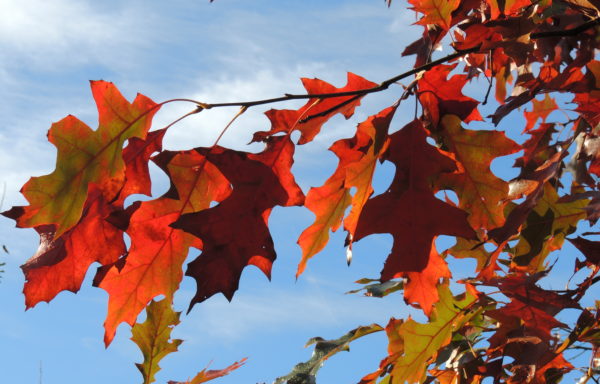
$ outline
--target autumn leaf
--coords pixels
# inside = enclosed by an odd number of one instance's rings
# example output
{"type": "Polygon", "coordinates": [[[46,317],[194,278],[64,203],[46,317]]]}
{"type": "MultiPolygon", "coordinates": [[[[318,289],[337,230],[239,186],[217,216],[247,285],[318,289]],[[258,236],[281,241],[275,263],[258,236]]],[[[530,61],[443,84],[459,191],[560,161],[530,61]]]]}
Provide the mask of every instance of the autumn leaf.
{"type": "Polygon", "coordinates": [[[150,127],[152,118],[159,106],[143,95],[138,95],[132,105],[126,100],[112,83],[101,81],[91,81],[91,88],[99,113],[99,127],[95,132],[81,121],[71,115],[52,125],[48,133],[48,140],[56,146],[58,155],[55,170],[49,175],[31,178],[23,187],[21,191],[31,205],[24,207],[19,217],[15,218],[19,227],[34,227],[42,225],[55,225],[54,237],[59,237],[75,225],[80,220],[88,193],[89,186],[93,183],[98,187],[107,201],[114,199],[121,189],[125,180],[125,165],[123,159],[123,145],[125,140],[136,137],[144,140],[150,127]]]}
{"type": "Polygon", "coordinates": [[[314,223],[303,231],[297,242],[303,250],[302,258],[296,275],[299,276],[304,270],[308,260],[323,249],[329,240],[329,231],[336,231],[343,221],[350,240],[354,237],[357,221],[364,205],[373,192],[372,181],[377,162],[385,151],[388,143],[387,136],[388,129],[397,107],[393,106],[382,111],[378,114],[370,117],[364,122],[358,125],[354,138],[340,140],[334,143],[329,149],[339,157],[338,167],[332,176],[320,187],[310,189],[304,205],[315,214],[316,218],[314,223]],[[344,220],[344,215],[349,205],[353,208],[344,220]],[[355,193],[351,194],[351,188],[355,188],[355,193]]]}
{"type": "Polygon", "coordinates": [[[392,318],[386,329],[390,343],[388,349],[389,356],[380,363],[380,370],[366,376],[361,380],[360,384],[372,384],[382,374],[389,372],[389,383],[394,384],[423,382],[428,366],[435,358],[439,349],[450,343],[452,335],[478,313],[469,309],[476,301],[477,297],[469,288],[461,299],[461,296],[454,297],[447,285],[440,285],[437,290],[440,300],[435,306],[427,324],[421,324],[409,317],[406,321],[397,320],[392,318]]]}
{"type": "Polygon", "coordinates": [[[225,376],[244,365],[247,359],[245,358],[237,362],[236,362],[225,368],[220,370],[209,370],[206,368],[201,371],[193,378],[184,382],[169,381],[168,384],[199,384],[207,382],[215,379],[221,377],[225,376]]]}
{"type": "Polygon", "coordinates": [[[428,317],[430,315],[434,305],[439,299],[437,287],[439,283],[440,279],[448,279],[452,277],[451,273],[446,262],[437,252],[434,241],[432,244],[428,264],[421,272],[407,272],[403,274],[407,280],[404,291],[405,301],[410,304],[417,304],[428,317]]]}
{"type": "Polygon", "coordinates": [[[293,160],[294,147],[288,136],[271,137],[264,152],[256,154],[236,151],[218,147],[210,149],[199,148],[195,150],[204,156],[222,172],[233,188],[231,195],[214,207],[199,212],[183,214],[172,226],[190,233],[203,240],[202,253],[188,265],[186,275],[194,278],[197,283],[197,291],[190,304],[190,310],[194,304],[202,301],[219,292],[223,293],[227,299],[231,300],[238,286],[242,270],[248,265],[255,265],[269,278],[272,264],[276,257],[272,239],[267,224],[271,209],[277,205],[285,206],[302,205],[305,196],[295,182],[290,170],[293,160]]]}
{"type": "Polygon", "coordinates": [[[392,251],[385,263],[381,276],[382,281],[390,280],[402,272],[419,272],[427,266],[433,239],[436,235],[445,234],[475,239],[475,233],[468,224],[466,212],[436,198],[431,189],[430,179],[441,174],[456,171],[456,166],[454,161],[426,142],[426,133],[420,121],[415,120],[399,131],[391,135],[386,160],[391,161],[396,167],[396,173],[388,191],[367,201],[358,220],[355,240],[357,241],[371,234],[380,233],[391,233],[395,239],[392,251]]]}
{"type": "Polygon", "coordinates": [[[202,244],[198,239],[180,230],[168,227],[183,214],[200,211],[209,207],[212,201],[220,201],[226,198],[230,192],[229,184],[223,175],[203,156],[195,151],[176,152],[164,151],[153,160],[168,174],[171,180],[171,189],[159,199],[138,203],[128,209],[126,231],[132,242],[122,267],[119,263],[101,269],[96,277],[95,284],[109,293],[108,313],[105,323],[105,341],[107,345],[112,341],[118,325],[122,322],[133,324],[138,315],[152,298],[162,294],[171,300],[183,277],[182,265],[186,258],[190,247],[201,248],[202,244]]]}
{"type": "MultiPolygon", "coordinates": [[[[79,290],[89,266],[96,261],[105,264],[114,263],[125,251],[125,244],[122,237],[122,232],[105,220],[117,207],[108,204],[99,190],[93,184],[90,188],[88,199],[84,205],[83,215],[77,226],[69,230],[60,237],[55,237],[56,226],[52,225],[42,225],[35,228],[40,237],[40,244],[35,254],[21,267],[25,275],[26,280],[24,290],[26,308],[30,308],[42,301],[50,302],[61,291],[67,290],[75,293],[79,290]]],[[[3,214],[16,219],[23,213],[23,207],[15,207],[3,214]]]]}
{"type": "Polygon", "coordinates": [[[425,15],[416,23],[426,26],[429,24],[434,24],[446,30],[450,30],[452,17],[451,13],[459,6],[460,0],[409,0],[409,4],[413,5],[412,9],[425,15]]]}
{"type": "Polygon", "coordinates": [[[542,196],[544,191],[544,184],[555,177],[560,170],[563,159],[568,153],[565,149],[554,155],[529,175],[527,181],[529,182],[523,184],[526,191],[526,197],[524,201],[512,209],[508,215],[504,224],[500,227],[492,229],[488,233],[489,238],[494,240],[498,244],[503,243],[520,232],[522,226],[531,212],[535,207],[542,196]]]}
{"type": "MultiPolygon", "coordinates": [[[[578,93],[572,101],[579,105],[576,110],[578,112],[587,120],[591,127],[597,127],[600,122],[600,61],[594,60],[587,64],[587,72],[586,77],[590,80],[588,80],[590,91],[578,93]]],[[[600,175],[599,171],[596,175],[600,175]]]]}
{"type": "Polygon", "coordinates": [[[151,197],[151,180],[148,166],[150,157],[156,152],[161,152],[162,148],[162,140],[166,132],[166,128],[150,132],[144,140],[134,137],[130,138],[123,152],[123,159],[126,164],[125,175],[125,182],[119,194],[120,201],[127,197],[134,194],[143,194],[151,197]]]}
{"type": "MultiPolygon", "coordinates": [[[[324,99],[310,98],[304,106],[297,110],[281,110],[271,109],[265,113],[272,125],[270,131],[260,131],[255,133],[252,142],[263,141],[279,132],[290,133],[295,130],[301,131],[301,136],[297,144],[305,144],[313,140],[320,131],[323,124],[336,114],[340,113],[347,119],[353,115],[355,109],[360,103],[362,96],[349,95],[324,99]]],[[[347,85],[341,88],[337,88],[319,79],[311,79],[303,78],[302,81],[307,93],[313,95],[362,90],[374,87],[378,85],[350,72],[348,76],[347,85]]]]}
{"type": "Polygon", "coordinates": [[[458,165],[458,171],[450,174],[442,174],[437,182],[439,189],[452,189],[457,193],[459,201],[459,207],[469,213],[469,222],[475,230],[495,228],[504,225],[504,208],[507,203],[508,183],[495,176],[490,169],[491,162],[496,158],[514,153],[520,150],[520,146],[513,141],[507,138],[503,132],[478,130],[470,130],[462,128],[460,118],[454,115],[445,115],[442,119],[443,130],[439,133],[448,152],[452,154],[458,165]]]}
{"type": "Polygon", "coordinates": [[[564,327],[564,324],[555,319],[555,315],[566,308],[579,308],[578,303],[566,294],[560,294],[540,288],[535,283],[543,274],[538,273],[528,276],[523,274],[506,276],[502,279],[496,280],[496,286],[512,300],[503,307],[485,312],[486,315],[498,321],[499,325],[495,333],[489,338],[490,348],[489,356],[493,358],[502,355],[509,356],[514,359],[515,370],[513,372],[515,383],[524,373],[520,367],[530,367],[527,376],[536,377],[541,382],[545,382],[544,374],[547,370],[557,368],[566,370],[573,369],[572,365],[565,360],[561,352],[554,351],[552,329],[559,327],[564,327]],[[537,339],[518,342],[511,342],[511,338],[518,338],[523,336],[533,337],[537,339]]]}
{"type": "Polygon", "coordinates": [[[534,126],[537,120],[541,118],[544,123],[549,114],[558,109],[556,102],[548,93],[546,93],[544,99],[540,101],[535,99],[532,100],[533,108],[532,106],[532,111],[524,111],[524,115],[527,122],[525,127],[524,132],[529,132],[534,126]]]}
{"type": "Polygon", "coordinates": [[[600,241],[593,241],[580,237],[573,239],[568,239],[584,256],[587,263],[600,267],[600,241]]]}
{"type": "Polygon", "coordinates": [[[467,122],[481,120],[483,119],[477,109],[479,102],[467,96],[463,95],[461,91],[468,80],[467,75],[457,74],[447,78],[456,65],[439,65],[424,74],[418,81],[418,96],[421,103],[426,111],[433,126],[433,128],[437,128],[442,117],[447,114],[455,115],[463,121],[467,122]]]}
{"type": "MultiPolygon", "coordinates": [[[[150,177],[147,164],[152,153],[161,150],[161,142],[165,132],[164,129],[148,133],[145,140],[131,138],[123,154],[125,166],[125,182],[116,201],[109,203],[95,184],[90,184],[81,219],[76,226],[65,232],[62,236],[55,238],[55,225],[39,226],[35,228],[40,236],[40,245],[37,252],[22,266],[26,279],[24,289],[26,308],[34,307],[40,301],[50,301],[60,292],[66,290],[73,292],[78,292],[90,264],[97,262],[106,265],[116,262],[126,251],[123,239],[123,232],[107,221],[112,214],[120,210],[124,199],[132,194],[139,193],[150,194],[150,177]]],[[[4,213],[8,217],[17,218],[22,215],[23,207],[16,207],[4,213]]]]}
{"type": "Polygon", "coordinates": [[[549,145],[553,135],[556,131],[554,124],[542,123],[537,129],[533,129],[527,132],[532,136],[528,140],[523,143],[522,146],[524,152],[522,157],[517,158],[515,161],[515,166],[522,168],[521,174],[518,178],[523,178],[532,173],[537,168],[557,153],[557,149],[555,146],[549,145]]]}
{"type": "Polygon", "coordinates": [[[531,0],[504,0],[506,1],[498,0],[486,0],[486,2],[490,8],[491,14],[492,19],[496,19],[501,15],[511,15],[515,13],[524,7],[531,6],[531,0]]]}
{"type": "Polygon", "coordinates": [[[148,306],[146,310],[147,318],[143,323],[136,323],[132,328],[132,336],[131,340],[137,344],[143,355],[144,359],[143,363],[135,363],[144,378],[143,384],[149,384],[155,382],[155,374],[160,370],[159,363],[165,356],[178,350],[178,347],[183,341],[179,339],[171,339],[171,332],[174,326],[180,323],[179,317],[181,312],[174,312],[171,307],[171,301],[165,298],[158,302],[152,301],[148,306]]]}
{"type": "Polygon", "coordinates": [[[576,227],[578,222],[586,217],[585,208],[588,203],[588,199],[581,199],[570,202],[561,202],[556,189],[549,184],[545,184],[543,193],[536,206],[530,214],[521,232],[521,236],[515,248],[513,261],[520,266],[525,266],[532,272],[539,272],[545,268],[544,262],[549,253],[562,248],[565,239],[576,227]]]}

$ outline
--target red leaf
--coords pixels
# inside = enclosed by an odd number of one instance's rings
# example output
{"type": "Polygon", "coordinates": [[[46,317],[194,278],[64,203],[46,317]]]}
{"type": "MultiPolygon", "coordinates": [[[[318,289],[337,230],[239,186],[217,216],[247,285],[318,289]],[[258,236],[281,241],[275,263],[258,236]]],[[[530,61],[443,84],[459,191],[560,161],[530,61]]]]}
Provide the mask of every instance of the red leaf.
{"type": "Polygon", "coordinates": [[[198,152],[202,154],[222,172],[232,185],[233,191],[231,195],[216,206],[204,211],[184,215],[171,226],[182,229],[200,238],[203,243],[203,253],[189,264],[186,274],[197,280],[197,291],[190,304],[190,309],[195,304],[203,301],[221,291],[230,301],[237,289],[242,271],[247,265],[255,265],[269,277],[272,264],[276,257],[272,239],[267,225],[271,209],[277,205],[285,206],[300,205],[305,201],[302,192],[296,184],[290,171],[294,147],[288,136],[270,137],[264,152],[254,154],[217,147],[213,149],[197,148],[198,152]]]}
{"type": "Polygon", "coordinates": [[[446,79],[450,73],[457,65],[453,65],[439,65],[426,72],[418,82],[418,97],[424,108],[427,112],[434,127],[437,127],[442,117],[447,114],[457,115],[462,121],[469,122],[475,120],[483,120],[477,109],[479,102],[462,94],[462,90],[468,80],[467,75],[453,75],[450,79],[446,79]]]}
{"type": "Polygon", "coordinates": [[[580,237],[573,239],[567,239],[578,249],[584,255],[587,262],[595,265],[600,267],[600,241],[593,241],[580,237]]]}
{"type": "Polygon", "coordinates": [[[476,235],[467,222],[467,214],[462,210],[443,202],[435,197],[430,187],[430,179],[440,174],[456,171],[456,166],[453,160],[445,156],[436,148],[426,143],[426,133],[420,121],[415,120],[391,136],[391,140],[386,159],[394,163],[396,167],[396,174],[389,190],[367,201],[359,218],[356,233],[357,241],[371,234],[380,233],[391,233],[395,239],[391,254],[387,259],[381,275],[382,280],[390,280],[402,272],[420,272],[427,266],[432,242],[436,235],[445,234],[474,239],[476,235]]]}
{"type": "MultiPolygon", "coordinates": [[[[281,110],[271,109],[265,113],[271,122],[271,131],[260,131],[255,133],[252,142],[265,141],[270,137],[279,132],[290,133],[295,130],[301,131],[301,136],[297,144],[304,144],[310,142],[319,132],[323,124],[336,114],[340,113],[347,119],[352,116],[362,97],[350,96],[343,96],[323,99],[311,98],[304,106],[297,110],[281,110]],[[307,121],[302,121],[304,118],[326,112],[324,116],[315,117],[307,121]]],[[[337,88],[328,83],[318,79],[301,79],[308,94],[320,94],[361,90],[374,87],[378,85],[359,76],[349,72],[347,85],[342,88],[337,88]]]]}
{"type": "Polygon", "coordinates": [[[116,264],[100,271],[94,283],[109,293],[108,315],[105,324],[105,341],[107,345],[112,341],[118,325],[123,321],[133,325],[138,315],[146,306],[151,299],[162,293],[170,302],[183,277],[182,265],[186,258],[190,247],[200,248],[202,244],[194,237],[182,231],[168,226],[174,222],[184,213],[194,212],[208,208],[212,201],[222,201],[230,192],[229,184],[225,178],[206,158],[195,151],[170,152],[164,151],[153,160],[169,175],[172,183],[170,190],[159,199],[147,201],[128,209],[129,219],[127,233],[131,239],[131,246],[123,266],[116,264]]]}
{"type": "Polygon", "coordinates": [[[40,245],[36,253],[22,266],[26,281],[24,291],[26,307],[30,308],[42,301],[50,302],[61,291],[67,290],[75,293],[79,290],[89,266],[93,263],[109,264],[114,262],[125,253],[125,244],[122,236],[122,232],[104,220],[115,208],[107,203],[98,189],[92,188],[90,192],[83,211],[83,217],[77,225],[55,240],[53,225],[35,227],[40,235],[40,245]]]}
{"type": "Polygon", "coordinates": [[[166,128],[151,132],[149,132],[145,140],[133,137],[128,140],[128,144],[123,151],[123,158],[126,164],[125,177],[125,183],[120,193],[120,198],[122,199],[133,194],[140,194],[151,195],[151,183],[148,166],[148,162],[153,153],[162,151],[162,140],[166,132],[166,128]]]}

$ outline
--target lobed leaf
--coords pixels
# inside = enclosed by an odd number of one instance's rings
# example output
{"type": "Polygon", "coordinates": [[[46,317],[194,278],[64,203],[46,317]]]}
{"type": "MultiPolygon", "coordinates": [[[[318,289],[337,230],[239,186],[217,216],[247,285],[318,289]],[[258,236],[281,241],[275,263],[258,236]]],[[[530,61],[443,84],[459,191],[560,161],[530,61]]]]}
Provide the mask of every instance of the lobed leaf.
{"type": "Polygon", "coordinates": [[[132,328],[132,340],[138,345],[144,357],[143,363],[135,363],[144,378],[143,384],[149,384],[155,382],[155,374],[160,370],[159,363],[165,356],[178,350],[178,346],[182,343],[182,340],[176,339],[171,339],[171,332],[174,326],[180,323],[179,317],[181,313],[172,311],[171,304],[171,300],[165,299],[157,302],[153,300],[146,309],[147,317],[143,323],[136,323],[132,328]]]}
{"type": "Polygon", "coordinates": [[[54,236],[56,239],[78,223],[81,217],[91,183],[96,185],[107,201],[113,200],[119,193],[125,181],[125,165],[123,159],[123,145],[126,140],[136,137],[144,140],[150,127],[152,118],[160,106],[143,95],[138,95],[132,105],[126,100],[112,83],[101,81],[91,81],[91,88],[99,112],[99,127],[95,132],[78,119],[71,115],[52,125],[48,133],[48,140],[57,147],[56,169],[49,175],[31,178],[23,187],[21,191],[30,204],[22,209],[18,217],[14,217],[19,227],[34,227],[42,225],[55,225],[54,236]]]}

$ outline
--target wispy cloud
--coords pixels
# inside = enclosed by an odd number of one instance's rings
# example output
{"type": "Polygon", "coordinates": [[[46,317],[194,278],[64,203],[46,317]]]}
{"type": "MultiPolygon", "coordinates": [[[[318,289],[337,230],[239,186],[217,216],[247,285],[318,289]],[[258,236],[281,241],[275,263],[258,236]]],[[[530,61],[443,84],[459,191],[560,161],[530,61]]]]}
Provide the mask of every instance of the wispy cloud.
{"type": "Polygon", "coordinates": [[[14,0],[4,0],[0,6],[0,45],[5,54],[2,65],[21,65],[25,63],[28,67],[42,67],[48,70],[64,71],[65,67],[69,67],[86,62],[115,64],[124,57],[115,58],[115,47],[121,53],[125,52],[124,46],[130,47],[141,42],[132,31],[140,28],[142,23],[150,21],[143,17],[136,17],[134,9],[114,4],[110,7],[103,7],[98,3],[85,2],[70,0],[58,0],[50,2],[39,0],[24,1],[14,0]]]}
{"type": "MultiPolygon", "coordinates": [[[[350,329],[359,325],[364,325],[379,321],[384,324],[393,315],[399,316],[400,296],[393,297],[383,300],[363,297],[356,295],[345,295],[341,283],[332,284],[309,277],[304,277],[308,284],[303,287],[282,288],[272,284],[266,293],[250,289],[239,290],[231,303],[218,295],[199,305],[185,318],[177,331],[179,336],[193,343],[211,342],[218,340],[228,344],[233,344],[251,334],[257,337],[292,329],[297,330],[321,332],[333,328],[350,329]],[[395,305],[389,304],[396,301],[395,305]],[[360,311],[355,309],[361,307],[360,311]]],[[[181,296],[189,296],[189,292],[184,292],[181,296]]]]}

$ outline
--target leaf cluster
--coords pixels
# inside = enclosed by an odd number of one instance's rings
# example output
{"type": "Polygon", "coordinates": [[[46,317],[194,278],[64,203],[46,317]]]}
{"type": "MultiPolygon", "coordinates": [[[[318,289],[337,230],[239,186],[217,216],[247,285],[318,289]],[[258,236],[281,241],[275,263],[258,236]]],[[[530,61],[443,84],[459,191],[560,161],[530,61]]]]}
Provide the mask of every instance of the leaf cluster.
{"type": "MultiPolygon", "coordinates": [[[[93,284],[108,293],[108,313],[105,323],[105,344],[110,344],[120,323],[133,325],[133,339],[143,351],[144,362],[138,365],[146,383],[153,382],[159,360],[182,342],[170,339],[171,328],[180,321],[170,305],[184,275],[194,278],[198,287],[187,311],[219,292],[232,300],[244,267],[255,265],[269,278],[276,253],[268,222],[273,207],[304,206],[316,217],[297,239],[302,252],[297,278],[328,242],[330,233],[344,227],[349,263],[354,243],[373,234],[392,234],[394,243],[378,278],[360,280],[369,296],[381,297],[401,291],[407,303],[423,311],[429,322],[392,318],[386,326],[362,326],[335,340],[313,339],[315,355],[276,383],[313,383],[321,363],[356,339],[383,330],[389,339],[388,355],[359,383],[479,383],[489,377],[496,383],[555,383],[575,367],[569,351],[588,347],[591,361],[581,380],[591,380],[598,370],[600,308],[581,305],[588,291],[600,280],[600,242],[576,229],[594,226],[600,216],[600,61],[594,59],[600,44],[600,3],[596,0],[409,0],[424,34],[402,52],[415,58],[414,69],[377,84],[350,72],[345,86],[338,88],[320,79],[301,79],[307,93],[264,100],[221,103],[176,99],[158,104],[142,94],[129,103],[111,82],[90,82],[100,119],[95,131],[72,115],[52,125],[47,138],[57,149],[56,169],[49,175],[31,178],[21,189],[29,204],[3,213],[23,228],[33,228],[41,235],[38,251],[24,265],[26,307],[51,300],[63,290],[77,292],[90,265],[100,263],[93,284]],[[172,125],[152,130],[152,117],[168,102],[194,103],[194,110],[173,122],[223,106],[241,106],[233,121],[253,106],[293,99],[306,100],[299,109],[272,109],[265,113],[271,127],[254,132],[253,142],[264,144],[260,153],[229,149],[218,145],[230,122],[212,146],[172,151],[162,149],[162,138],[172,125]],[[365,96],[384,91],[406,77],[412,79],[399,100],[357,125],[353,136],[330,144],[339,164],[323,185],[302,192],[291,169],[298,145],[310,145],[335,114],[350,119],[365,96]],[[571,258],[577,276],[565,290],[545,289],[553,258],[571,258]],[[160,197],[126,204],[134,194],[151,195],[150,160],[169,177],[170,189],[160,197]],[[377,170],[384,161],[396,166],[389,189],[376,196],[371,183],[377,170]],[[507,182],[489,169],[495,159],[513,154],[518,177],[507,182]],[[470,278],[452,282],[450,258],[475,260],[478,265],[470,278]],[[395,125],[400,103],[412,97],[420,107],[407,125],[395,125]],[[467,85],[478,78],[490,85],[482,101],[463,94],[467,85]],[[484,119],[479,111],[492,92],[499,108],[484,119]],[[523,126],[498,129],[505,117],[522,113],[523,126]],[[580,317],[570,325],[556,319],[566,307],[578,311],[580,317]],[[438,251],[435,239],[441,235],[456,238],[453,247],[438,251]],[[452,54],[434,59],[434,51],[450,38],[452,54]],[[566,239],[581,252],[577,258],[562,250],[566,239]],[[190,248],[201,249],[201,254],[184,267],[190,248]],[[147,314],[146,322],[134,324],[144,308],[147,314]],[[476,129],[479,121],[493,124],[489,129],[476,129]],[[456,199],[442,197],[451,191],[456,199]]],[[[202,371],[189,383],[199,383],[237,369],[243,361],[221,371],[202,371]]]]}

